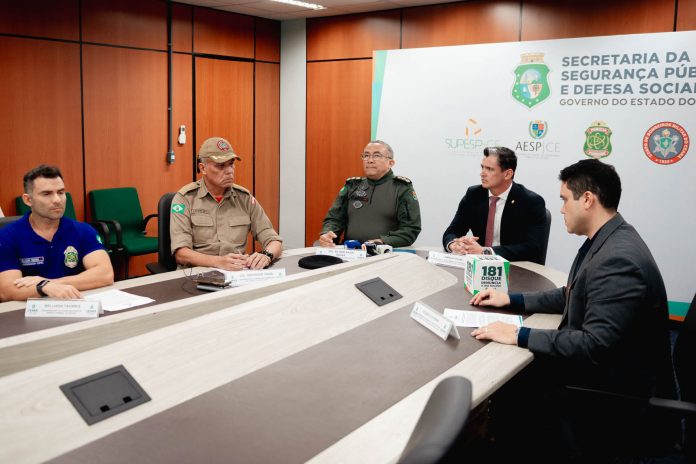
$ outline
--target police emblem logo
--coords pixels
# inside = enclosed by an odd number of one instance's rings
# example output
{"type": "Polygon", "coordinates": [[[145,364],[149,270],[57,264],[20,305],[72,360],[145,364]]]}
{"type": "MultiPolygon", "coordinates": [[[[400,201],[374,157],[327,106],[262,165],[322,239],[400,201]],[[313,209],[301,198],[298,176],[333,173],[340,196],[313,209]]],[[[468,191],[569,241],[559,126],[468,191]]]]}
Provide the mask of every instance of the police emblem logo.
{"type": "Polygon", "coordinates": [[[512,90],[512,97],[529,108],[531,108],[548,98],[550,94],[550,89],[548,81],[548,76],[549,70],[547,66],[543,61],[544,53],[537,52],[535,53],[525,53],[521,54],[521,62],[514,71],[515,79],[512,90]]]}
{"type": "Polygon", "coordinates": [[[78,253],[76,249],[72,246],[68,246],[64,251],[64,262],[65,266],[71,269],[77,267],[78,263],[78,253]]]}
{"type": "Polygon", "coordinates": [[[650,127],[643,137],[643,149],[647,157],[655,163],[664,165],[673,164],[681,160],[685,156],[688,151],[690,143],[689,135],[681,125],[673,122],[660,122],[650,127]]]}
{"type": "Polygon", "coordinates": [[[171,208],[171,212],[174,213],[183,214],[185,211],[185,205],[183,204],[172,204],[171,208]]]}
{"type": "Polygon", "coordinates": [[[357,209],[360,209],[363,205],[364,204],[360,201],[357,201],[353,202],[353,207],[357,209]]]}
{"type": "Polygon", "coordinates": [[[591,126],[587,128],[585,132],[586,138],[583,148],[584,153],[591,158],[598,159],[606,157],[610,155],[612,150],[611,139],[612,132],[605,122],[601,121],[594,121],[591,126]]]}
{"type": "Polygon", "coordinates": [[[548,129],[548,125],[546,121],[540,120],[532,120],[529,124],[529,133],[533,139],[540,139],[544,137],[547,133],[548,129]]]}
{"type": "Polygon", "coordinates": [[[230,146],[225,140],[221,139],[219,140],[218,140],[216,145],[220,151],[228,151],[232,148],[230,146]]]}

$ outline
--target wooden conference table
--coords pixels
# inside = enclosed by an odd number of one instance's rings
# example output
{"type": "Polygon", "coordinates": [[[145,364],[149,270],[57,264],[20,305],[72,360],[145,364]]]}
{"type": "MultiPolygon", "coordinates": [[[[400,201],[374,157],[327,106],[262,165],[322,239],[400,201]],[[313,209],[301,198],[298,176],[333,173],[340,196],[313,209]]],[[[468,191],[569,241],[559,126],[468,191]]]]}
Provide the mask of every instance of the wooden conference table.
{"type": "MultiPolygon", "coordinates": [[[[462,287],[463,270],[436,266],[411,253],[394,253],[311,271],[300,270],[297,260],[314,249],[288,250],[274,267],[284,267],[288,275],[283,279],[200,295],[180,271],[118,282],[113,287],[156,298],[156,304],[95,319],[75,322],[47,319],[36,323],[22,319],[24,303],[0,303],[0,462],[330,462],[394,463],[400,454],[434,386],[443,378],[460,374],[472,380],[475,406],[531,361],[532,356],[526,349],[476,341],[460,328],[461,339],[443,341],[408,317],[414,302],[422,301],[441,312],[444,308],[467,309],[469,296],[462,287]],[[152,400],[89,426],[58,387],[122,364],[152,400]],[[404,297],[383,306],[374,305],[354,285],[378,276],[404,297]]],[[[514,263],[510,278],[511,291],[549,288],[565,284],[565,274],[533,263],[514,263]]],[[[527,327],[554,328],[561,319],[555,315],[535,315],[524,320],[527,327]]]]}

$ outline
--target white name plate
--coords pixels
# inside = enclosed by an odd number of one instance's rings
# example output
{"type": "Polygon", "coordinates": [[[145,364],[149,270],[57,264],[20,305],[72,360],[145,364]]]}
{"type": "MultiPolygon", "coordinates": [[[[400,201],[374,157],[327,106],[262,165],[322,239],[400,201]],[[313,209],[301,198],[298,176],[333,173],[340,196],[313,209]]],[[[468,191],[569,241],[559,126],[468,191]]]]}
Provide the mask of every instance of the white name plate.
{"type": "Polygon", "coordinates": [[[453,321],[456,326],[461,327],[480,327],[485,326],[497,321],[515,325],[521,328],[523,320],[521,315],[512,315],[500,313],[495,313],[480,311],[460,310],[444,308],[444,316],[453,321]]]}
{"type": "Polygon", "coordinates": [[[278,279],[286,276],[285,268],[279,268],[281,269],[258,270],[236,271],[232,272],[228,271],[225,272],[226,280],[231,287],[237,287],[253,283],[261,282],[278,279]]]}
{"type": "Polygon", "coordinates": [[[428,257],[428,261],[433,264],[454,267],[464,269],[466,269],[467,255],[458,255],[450,253],[439,252],[435,251],[430,251],[428,257]]]}
{"type": "Polygon", "coordinates": [[[94,301],[78,299],[71,299],[31,298],[27,300],[27,305],[25,311],[25,317],[41,317],[64,318],[97,318],[101,312],[101,303],[98,301],[94,301]]]}
{"type": "Polygon", "coordinates": [[[413,307],[412,311],[410,315],[412,318],[444,340],[450,335],[459,340],[460,336],[454,323],[438,312],[421,302],[416,302],[413,307]]]}
{"type": "Polygon", "coordinates": [[[352,261],[367,258],[366,250],[357,250],[341,248],[329,248],[317,247],[315,254],[318,255],[325,255],[334,256],[344,260],[345,261],[352,261]]]}

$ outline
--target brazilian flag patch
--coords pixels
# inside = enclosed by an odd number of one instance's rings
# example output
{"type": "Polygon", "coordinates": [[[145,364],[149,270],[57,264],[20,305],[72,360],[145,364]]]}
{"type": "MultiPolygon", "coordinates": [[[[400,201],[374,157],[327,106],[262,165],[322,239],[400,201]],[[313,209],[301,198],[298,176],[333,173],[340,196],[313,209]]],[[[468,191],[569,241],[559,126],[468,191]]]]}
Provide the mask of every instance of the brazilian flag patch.
{"type": "Polygon", "coordinates": [[[171,212],[174,213],[183,214],[185,211],[185,205],[183,204],[172,204],[171,208],[171,212]]]}

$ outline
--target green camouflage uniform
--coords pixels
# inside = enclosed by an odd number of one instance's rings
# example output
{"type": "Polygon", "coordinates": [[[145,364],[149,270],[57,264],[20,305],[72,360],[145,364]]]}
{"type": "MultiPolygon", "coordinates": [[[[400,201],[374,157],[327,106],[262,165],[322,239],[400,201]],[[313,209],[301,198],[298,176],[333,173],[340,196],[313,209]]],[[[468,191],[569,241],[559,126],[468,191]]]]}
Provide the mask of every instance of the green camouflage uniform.
{"type": "Polygon", "coordinates": [[[396,247],[410,246],[416,239],[421,230],[420,210],[417,197],[410,179],[400,176],[395,176],[390,169],[381,179],[375,181],[362,177],[354,177],[347,179],[323,221],[322,234],[331,230],[339,236],[344,232],[344,240],[357,240],[361,242],[379,238],[386,244],[396,247]]]}

